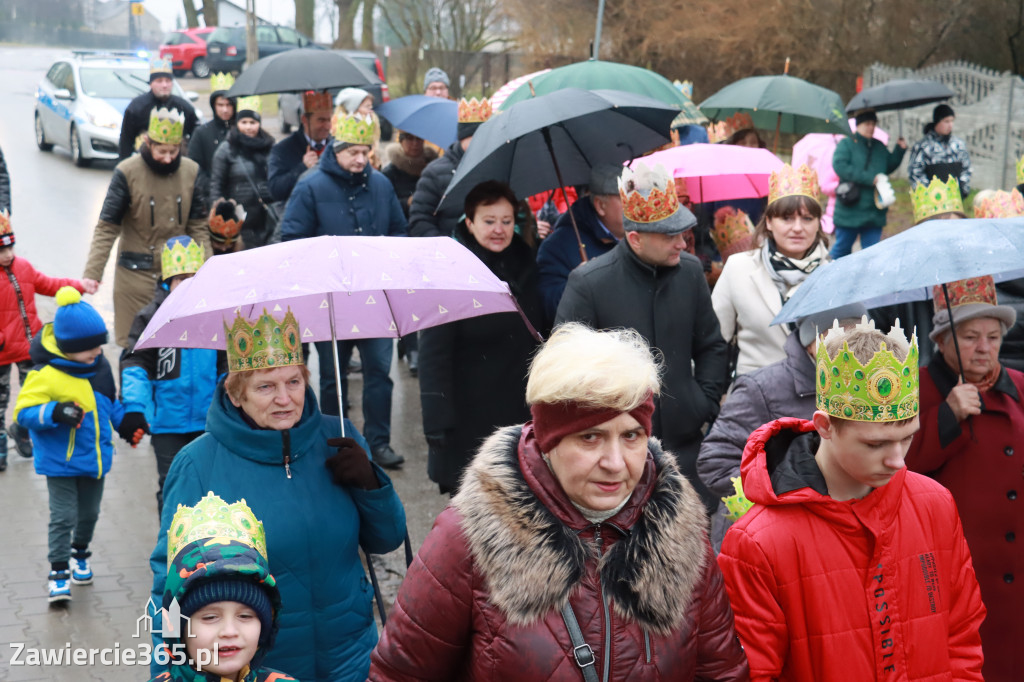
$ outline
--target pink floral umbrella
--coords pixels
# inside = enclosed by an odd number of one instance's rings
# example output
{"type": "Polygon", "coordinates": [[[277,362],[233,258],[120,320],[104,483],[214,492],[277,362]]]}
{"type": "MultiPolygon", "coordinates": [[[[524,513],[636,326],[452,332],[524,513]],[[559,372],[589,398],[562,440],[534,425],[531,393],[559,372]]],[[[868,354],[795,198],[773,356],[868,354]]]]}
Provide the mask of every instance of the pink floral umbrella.
{"type": "Polygon", "coordinates": [[[649,165],[662,164],[674,177],[685,178],[691,200],[695,203],[764,197],[769,193],[768,181],[770,173],[782,167],[783,162],[767,149],[753,148],[721,144],[692,144],[684,146],[677,146],[643,157],[643,162],[649,165]]]}

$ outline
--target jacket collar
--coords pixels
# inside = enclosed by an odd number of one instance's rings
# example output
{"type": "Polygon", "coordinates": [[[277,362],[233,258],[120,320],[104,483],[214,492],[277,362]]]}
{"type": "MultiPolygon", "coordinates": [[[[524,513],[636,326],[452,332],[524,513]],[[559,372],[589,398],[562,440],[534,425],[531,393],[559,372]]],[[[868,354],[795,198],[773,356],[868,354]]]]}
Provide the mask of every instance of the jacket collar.
{"type": "MultiPolygon", "coordinates": [[[[678,270],[679,265],[666,267],[651,265],[640,259],[630,246],[627,239],[625,237],[618,242],[615,248],[621,250],[626,261],[638,272],[646,277],[661,278],[666,277],[678,270]]],[[[682,254],[680,258],[684,258],[688,254],[682,254]]]]}
{"type": "MultiPolygon", "coordinates": [[[[932,358],[927,369],[941,396],[945,399],[960,378],[945,361],[941,353],[936,353],[932,358]]],[[[1004,365],[995,383],[990,390],[1003,393],[1016,402],[1020,402],[1020,397],[1017,388],[1004,365]]]]}
{"type": "Polygon", "coordinates": [[[339,164],[336,156],[331,147],[327,147],[320,156],[319,167],[322,171],[346,184],[357,186],[361,185],[365,186],[370,175],[373,171],[372,165],[368,162],[361,173],[352,173],[342,168],[339,164]]]}
{"type": "Polygon", "coordinates": [[[797,333],[793,332],[787,336],[784,346],[786,357],[785,362],[793,379],[796,393],[799,397],[814,395],[816,390],[815,381],[815,364],[806,350],[801,344],[797,333]]]}

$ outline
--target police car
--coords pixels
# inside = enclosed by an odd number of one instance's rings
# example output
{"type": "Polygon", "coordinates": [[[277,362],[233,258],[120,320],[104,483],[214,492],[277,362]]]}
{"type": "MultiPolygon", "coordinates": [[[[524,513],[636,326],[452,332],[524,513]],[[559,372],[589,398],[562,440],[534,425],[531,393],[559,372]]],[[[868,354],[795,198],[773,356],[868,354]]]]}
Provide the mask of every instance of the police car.
{"type": "MultiPolygon", "coordinates": [[[[88,166],[93,159],[118,159],[120,129],[124,110],[133,98],[149,90],[149,63],[144,53],[120,52],[74,51],[71,57],[58,60],[51,67],[37,89],[34,119],[35,138],[39,150],[49,151],[56,145],[68,149],[77,166],[88,166]]],[[[199,98],[196,92],[185,93],[175,81],[173,93],[193,101],[199,98]]]]}

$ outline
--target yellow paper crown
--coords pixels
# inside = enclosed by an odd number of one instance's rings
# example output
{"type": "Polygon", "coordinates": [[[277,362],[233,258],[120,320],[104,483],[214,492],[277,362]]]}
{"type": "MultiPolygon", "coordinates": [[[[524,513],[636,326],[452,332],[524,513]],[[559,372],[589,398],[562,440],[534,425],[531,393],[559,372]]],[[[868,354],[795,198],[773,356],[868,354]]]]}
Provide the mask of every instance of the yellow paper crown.
{"type": "MultiPolygon", "coordinates": [[[[916,333],[912,337],[906,359],[900,363],[884,341],[866,365],[859,362],[845,340],[834,357],[830,357],[827,348],[828,339],[834,334],[845,335],[837,320],[827,334],[817,339],[816,358],[816,407],[830,415],[851,421],[874,422],[893,422],[913,417],[919,413],[919,354],[916,333]]],[[[906,343],[898,319],[886,336],[894,343],[906,343]]],[[[858,330],[874,330],[874,321],[865,318],[856,326],[858,330]]]]}
{"type": "Polygon", "coordinates": [[[155,56],[150,61],[150,72],[151,76],[155,74],[167,75],[169,77],[173,75],[172,64],[172,59],[159,56],[155,56]]]}
{"type": "Polygon", "coordinates": [[[913,210],[915,222],[919,223],[930,218],[947,213],[959,213],[965,216],[963,204],[958,182],[955,177],[950,176],[945,182],[936,177],[926,186],[920,183],[910,192],[913,205],[913,210]]]}
{"type": "Polygon", "coordinates": [[[973,202],[973,212],[975,218],[1006,218],[1024,215],[1024,198],[1018,190],[1014,189],[1009,192],[1001,190],[984,190],[976,195],[973,202]]]}
{"type": "Polygon", "coordinates": [[[161,255],[162,277],[165,280],[178,275],[187,274],[195,274],[202,265],[205,259],[204,249],[192,239],[185,236],[185,238],[175,238],[173,248],[165,244],[161,255]],[[187,240],[187,247],[184,241],[187,240]]]}
{"type": "Polygon", "coordinates": [[[771,173],[769,180],[769,189],[768,206],[779,199],[789,196],[806,196],[820,202],[820,190],[816,171],[805,164],[795,168],[785,163],[782,168],[771,173]]]}
{"type": "Polygon", "coordinates": [[[251,96],[239,97],[237,100],[236,111],[250,110],[258,113],[262,113],[262,97],[257,95],[258,96],[251,96]]]}
{"type": "Polygon", "coordinates": [[[174,108],[152,108],[147,134],[150,141],[157,144],[167,144],[176,145],[181,143],[184,135],[185,115],[174,108]]]}
{"type": "Polygon", "coordinates": [[[1016,180],[1018,185],[1024,183],[1024,155],[1016,162],[1016,180]]]}
{"type": "Polygon", "coordinates": [[[239,542],[252,547],[266,560],[267,552],[265,533],[262,522],[258,520],[247,504],[244,498],[230,505],[211,491],[192,507],[179,504],[167,533],[167,558],[169,567],[180,550],[190,543],[207,538],[222,538],[239,542]]]}
{"type": "Polygon", "coordinates": [[[5,209],[0,211],[0,247],[5,247],[13,245],[15,241],[13,229],[8,211],[5,209]]]}
{"type": "Polygon", "coordinates": [[[626,167],[618,179],[618,186],[623,208],[624,217],[636,223],[646,224],[661,221],[675,214],[679,209],[679,203],[673,179],[660,163],[652,168],[638,161],[633,168],[626,167]]]}
{"type": "Polygon", "coordinates": [[[233,86],[235,79],[231,73],[215,73],[210,75],[210,86],[211,92],[220,91],[227,91],[233,86]]]}
{"type": "Polygon", "coordinates": [[[332,118],[332,134],[334,141],[356,145],[362,145],[373,146],[377,130],[377,124],[373,116],[363,116],[357,113],[345,116],[337,111],[332,118]]]}
{"type": "Polygon", "coordinates": [[[230,329],[224,324],[229,373],[300,365],[304,365],[298,322],[289,308],[283,319],[279,321],[271,316],[265,308],[255,323],[251,323],[239,313],[230,329]]]}
{"type": "Polygon", "coordinates": [[[469,100],[462,98],[458,104],[458,123],[482,123],[488,120],[492,114],[492,108],[489,99],[485,98],[480,100],[473,98],[469,100]]]}
{"type": "Polygon", "coordinates": [[[732,477],[731,480],[736,494],[730,496],[721,498],[727,510],[725,517],[734,523],[740,519],[754,505],[744,494],[740,477],[732,477]]]}
{"type": "Polygon", "coordinates": [[[754,227],[746,212],[727,206],[716,211],[714,218],[714,227],[712,231],[712,237],[724,263],[731,254],[750,249],[754,227]]]}

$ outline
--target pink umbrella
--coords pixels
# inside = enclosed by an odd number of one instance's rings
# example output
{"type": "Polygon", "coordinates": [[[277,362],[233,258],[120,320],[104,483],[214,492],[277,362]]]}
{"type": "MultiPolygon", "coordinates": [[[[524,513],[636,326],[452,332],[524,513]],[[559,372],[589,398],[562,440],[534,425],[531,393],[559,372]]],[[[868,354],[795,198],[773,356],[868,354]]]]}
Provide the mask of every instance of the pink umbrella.
{"type": "Polygon", "coordinates": [[[643,157],[643,162],[649,165],[661,164],[676,177],[685,178],[691,199],[694,203],[763,197],[768,195],[768,180],[770,173],[782,167],[783,162],[768,150],[721,144],[693,144],[674,147],[643,157]]]}
{"type": "Polygon", "coordinates": [[[552,69],[544,69],[513,79],[501,87],[491,96],[490,101],[492,110],[496,111],[510,94],[516,90],[524,83],[548,72],[552,69]]]}

